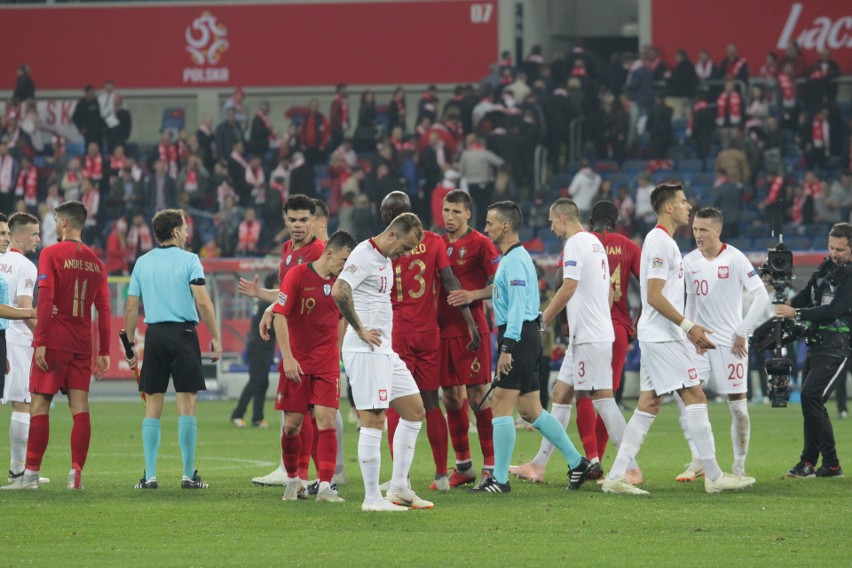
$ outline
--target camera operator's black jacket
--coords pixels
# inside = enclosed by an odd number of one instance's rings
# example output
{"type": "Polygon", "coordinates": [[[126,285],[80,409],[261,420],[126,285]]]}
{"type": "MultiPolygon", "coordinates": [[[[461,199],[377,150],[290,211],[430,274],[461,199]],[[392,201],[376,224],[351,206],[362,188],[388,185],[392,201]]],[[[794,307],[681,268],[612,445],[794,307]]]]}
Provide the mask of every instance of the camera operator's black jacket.
{"type": "Polygon", "coordinates": [[[842,266],[835,265],[828,257],[810,278],[806,286],[791,299],[791,306],[800,309],[801,319],[812,322],[817,330],[823,330],[848,333],[852,324],[852,262],[848,262],[842,266]]]}

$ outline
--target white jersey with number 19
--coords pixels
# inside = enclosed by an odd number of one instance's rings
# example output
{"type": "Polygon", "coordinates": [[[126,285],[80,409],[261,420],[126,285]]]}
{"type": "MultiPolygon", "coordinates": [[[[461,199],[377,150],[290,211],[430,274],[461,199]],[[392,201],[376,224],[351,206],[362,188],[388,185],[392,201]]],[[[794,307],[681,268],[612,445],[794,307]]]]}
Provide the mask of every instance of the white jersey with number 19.
{"type": "MultiPolygon", "coordinates": [[[[393,313],[390,292],[393,282],[393,273],[392,262],[375,245],[371,238],[356,245],[337,280],[347,282],[351,286],[354,307],[364,329],[380,331],[381,337],[381,346],[374,346],[373,352],[388,354],[393,353],[392,346],[393,313]]],[[[351,326],[348,326],[341,349],[352,352],[371,352],[370,346],[359,338],[351,326]]]]}
{"type": "Polygon", "coordinates": [[[657,342],[680,341],[685,339],[685,334],[679,326],[666,318],[648,304],[648,279],[664,279],[663,295],[679,313],[684,314],[684,271],[682,257],[675,241],[664,228],[658,225],[647,234],[642,248],[640,274],[640,283],[642,307],[642,313],[637,327],[639,342],[657,342]]]}

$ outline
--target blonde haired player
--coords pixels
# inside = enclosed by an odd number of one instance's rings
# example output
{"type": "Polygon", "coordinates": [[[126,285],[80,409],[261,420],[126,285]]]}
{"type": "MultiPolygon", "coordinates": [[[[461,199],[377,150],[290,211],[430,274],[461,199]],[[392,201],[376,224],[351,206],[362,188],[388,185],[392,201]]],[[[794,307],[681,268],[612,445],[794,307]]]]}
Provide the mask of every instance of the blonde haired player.
{"type": "MultiPolygon", "coordinates": [[[[750,437],[750,422],[746,397],[748,378],[748,360],[747,339],[769,302],[768,294],[759,275],[742,252],[720,241],[724,218],[718,209],[708,207],[698,210],[693,221],[693,233],[698,247],[683,258],[686,286],[686,318],[713,330],[717,349],[702,354],[694,353],[693,360],[702,383],[712,385],[715,392],[727,395],[732,415],[731,433],[734,455],[732,475],[745,476],[745,463],[750,437]],[[744,288],[752,294],[753,301],[744,319],[742,313],[742,297],[744,288]]],[[[680,424],[692,452],[692,461],[676,479],[684,483],[705,475],[696,447],[689,434],[682,399],[676,397],[680,410],[680,424]]]]}

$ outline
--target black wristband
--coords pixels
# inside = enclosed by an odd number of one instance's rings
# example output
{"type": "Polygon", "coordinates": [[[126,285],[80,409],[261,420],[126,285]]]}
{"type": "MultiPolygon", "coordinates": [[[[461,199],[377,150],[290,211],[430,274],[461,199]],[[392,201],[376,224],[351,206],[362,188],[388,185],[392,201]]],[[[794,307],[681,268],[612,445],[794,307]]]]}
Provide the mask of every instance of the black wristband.
{"type": "Polygon", "coordinates": [[[515,340],[504,338],[501,343],[500,348],[500,353],[507,353],[511,354],[516,344],[515,340]]]}

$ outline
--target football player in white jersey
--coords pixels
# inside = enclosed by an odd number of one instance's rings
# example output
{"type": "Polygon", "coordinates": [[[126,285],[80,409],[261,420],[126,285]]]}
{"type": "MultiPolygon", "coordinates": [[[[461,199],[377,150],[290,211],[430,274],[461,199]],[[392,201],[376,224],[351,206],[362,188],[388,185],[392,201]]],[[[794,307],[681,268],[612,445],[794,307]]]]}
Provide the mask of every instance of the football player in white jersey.
{"type": "MultiPolygon", "coordinates": [[[[596,410],[603,420],[610,438],[618,448],[627,424],[614,399],[612,368],[612,345],[615,339],[610,308],[610,276],[609,263],[605,247],[598,238],[584,229],[577,206],[571,199],[560,198],[550,208],[551,231],[558,237],[566,239],[563,256],[563,282],[543,314],[544,325],[548,324],[567,303],[570,357],[566,353],[566,360],[570,361],[566,374],[560,371],[559,380],[573,386],[577,398],[591,397],[596,410]]],[[[598,478],[603,474],[600,462],[596,459],[591,466],[598,478]]]]}
{"type": "Polygon", "coordinates": [[[365,488],[365,496],[362,511],[404,511],[410,508],[432,508],[433,504],[418,497],[408,485],[408,476],[414,455],[416,442],[425,412],[420,392],[409,370],[392,348],[393,313],[390,292],[393,282],[392,260],[412,251],[422,239],[423,229],[419,218],[411,213],[403,213],[393,220],[382,234],[361,243],[353,250],[332,290],[332,294],[349,326],[342,342],[342,356],[362,426],[359,434],[358,455],[365,488]],[[399,414],[400,420],[394,439],[392,480],[386,498],[382,497],[379,485],[382,440],[386,411],[391,404],[399,414]]]}
{"type": "MultiPolygon", "coordinates": [[[[0,393],[4,404],[11,403],[12,409],[9,434],[11,457],[8,481],[12,483],[23,475],[26,457],[30,418],[29,410],[30,398],[29,386],[30,368],[33,355],[32,342],[36,319],[11,321],[6,333],[7,353],[9,368],[6,378],[4,392],[0,393]]],[[[33,292],[37,276],[37,267],[23,255],[34,253],[40,241],[39,232],[39,219],[28,213],[20,212],[12,215],[8,222],[11,241],[8,251],[0,255],[0,270],[8,285],[9,304],[15,308],[33,308],[33,292]]],[[[50,480],[41,478],[40,484],[50,480]]]]}
{"type": "MultiPolygon", "coordinates": [[[[769,302],[768,294],[759,275],[742,252],[720,241],[724,218],[718,209],[707,207],[696,212],[693,222],[693,232],[698,248],[686,255],[683,260],[687,295],[685,317],[714,331],[713,338],[718,347],[701,355],[695,352],[693,359],[702,383],[712,385],[714,392],[727,395],[732,415],[731,433],[734,455],[732,475],[745,476],[745,463],[750,439],[750,422],[746,397],[748,382],[748,360],[747,339],[769,302]],[[742,313],[743,289],[752,294],[752,302],[744,319],[742,313]]],[[[692,460],[685,471],[677,477],[677,481],[691,481],[704,475],[697,450],[689,435],[682,401],[676,397],[680,410],[680,423],[692,451],[692,460]]]]}
{"type": "Polygon", "coordinates": [[[623,478],[640,448],[659,410],[661,396],[676,391],[684,401],[687,427],[696,446],[705,472],[705,490],[710,493],[747,488],[755,482],[753,478],[732,476],[721,471],[715,458],[715,447],[705,399],[687,340],[701,353],[717,346],[707,337],[711,330],[684,318],[684,271],[681,254],[672,236],[677,228],[688,225],[690,208],[681,184],[660,184],[651,194],[652,205],[658,218],[658,225],[648,233],[642,249],[640,273],[640,283],[643,311],[638,324],[638,335],[641,349],[640,396],[636,409],[627,426],[614,463],[603,484],[603,492],[645,495],[649,493],[629,483],[623,478]]]}

